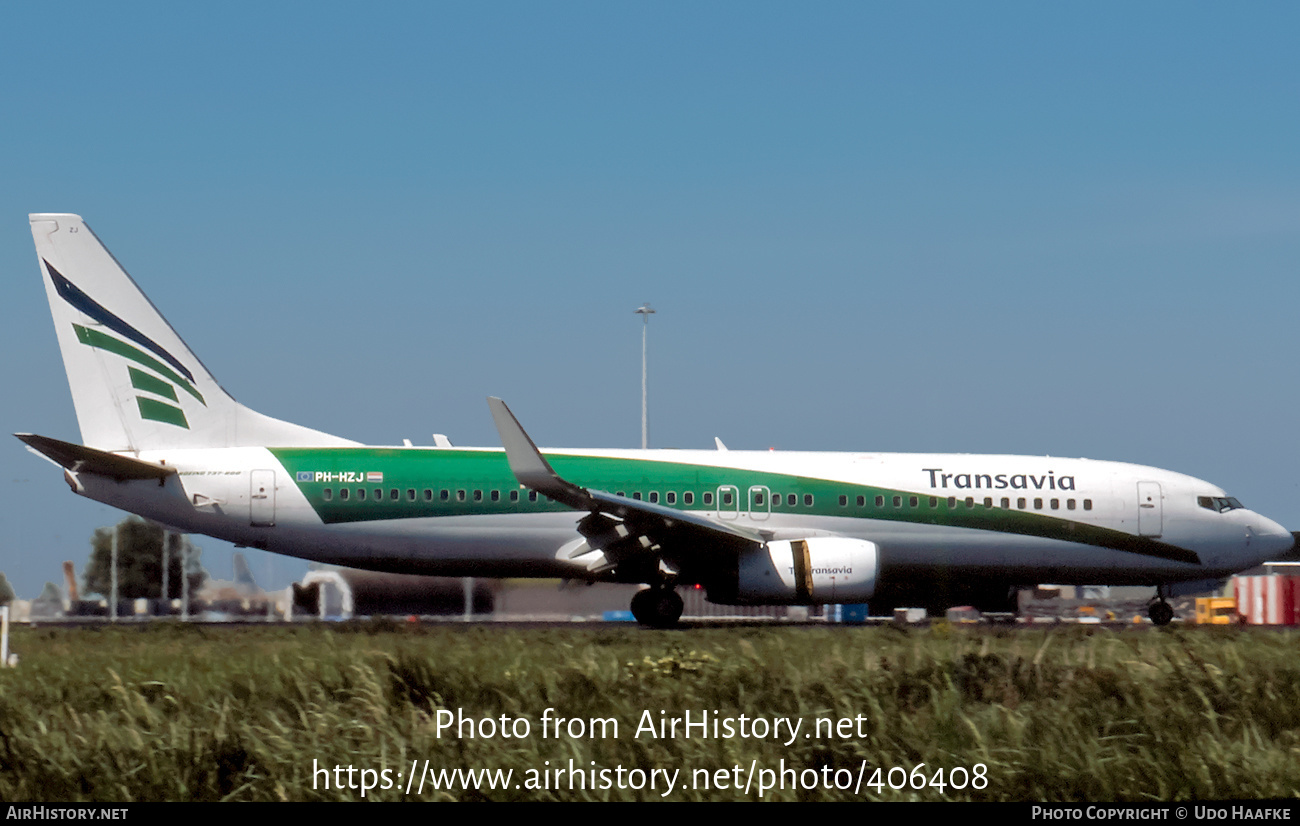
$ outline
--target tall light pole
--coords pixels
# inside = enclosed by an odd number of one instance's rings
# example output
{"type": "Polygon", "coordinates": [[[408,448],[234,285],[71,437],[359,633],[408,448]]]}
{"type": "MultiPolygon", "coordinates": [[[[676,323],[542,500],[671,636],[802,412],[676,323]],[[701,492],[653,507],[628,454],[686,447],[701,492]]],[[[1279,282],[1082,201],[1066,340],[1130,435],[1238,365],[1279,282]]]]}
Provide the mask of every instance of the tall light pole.
{"type": "Polygon", "coordinates": [[[110,610],[109,614],[111,622],[118,622],[118,599],[119,595],[118,580],[118,560],[120,525],[114,526],[110,548],[110,563],[111,567],[110,584],[110,610]]]}
{"type": "Polygon", "coordinates": [[[642,402],[641,419],[642,427],[641,446],[645,450],[648,446],[647,394],[647,343],[648,315],[656,313],[647,302],[633,312],[642,315],[643,319],[642,376],[642,402]]]}

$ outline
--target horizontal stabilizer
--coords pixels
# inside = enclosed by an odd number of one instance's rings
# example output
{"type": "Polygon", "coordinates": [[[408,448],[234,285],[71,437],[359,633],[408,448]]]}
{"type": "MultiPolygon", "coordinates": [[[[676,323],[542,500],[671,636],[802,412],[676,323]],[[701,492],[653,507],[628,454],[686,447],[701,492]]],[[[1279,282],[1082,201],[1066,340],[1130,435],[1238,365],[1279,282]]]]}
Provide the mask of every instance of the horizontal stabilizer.
{"type": "Polygon", "coordinates": [[[163,479],[177,472],[175,468],[33,434],[19,433],[14,435],[35,451],[49,458],[67,470],[77,473],[88,473],[107,477],[120,481],[143,479],[163,479]]]}

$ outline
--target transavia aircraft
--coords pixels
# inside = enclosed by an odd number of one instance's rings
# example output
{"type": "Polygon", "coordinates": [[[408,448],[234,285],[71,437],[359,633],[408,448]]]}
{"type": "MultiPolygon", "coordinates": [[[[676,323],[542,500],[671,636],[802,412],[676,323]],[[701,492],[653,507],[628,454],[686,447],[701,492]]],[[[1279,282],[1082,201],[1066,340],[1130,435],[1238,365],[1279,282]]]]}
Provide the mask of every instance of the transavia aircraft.
{"type": "Polygon", "coordinates": [[[268,417],[242,406],[229,397],[78,215],[33,214],[30,221],[84,445],[23,433],[18,438],[59,465],[73,492],[175,527],[291,556],[366,569],[451,576],[546,577],[647,584],[632,600],[632,613],[645,625],[672,626],[683,611],[676,587],[701,585],[712,602],[728,604],[872,603],[873,612],[900,605],[937,609],[964,603],[986,610],[1014,610],[1014,588],[1041,583],[1158,585],[1149,615],[1161,625],[1173,617],[1166,597],[1248,568],[1293,549],[1294,536],[1207,482],[1173,472],[1115,462],[1023,456],[725,451],[538,449],[502,400],[487,400],[505,451],[495,448],[373,447],[268,417]]]}

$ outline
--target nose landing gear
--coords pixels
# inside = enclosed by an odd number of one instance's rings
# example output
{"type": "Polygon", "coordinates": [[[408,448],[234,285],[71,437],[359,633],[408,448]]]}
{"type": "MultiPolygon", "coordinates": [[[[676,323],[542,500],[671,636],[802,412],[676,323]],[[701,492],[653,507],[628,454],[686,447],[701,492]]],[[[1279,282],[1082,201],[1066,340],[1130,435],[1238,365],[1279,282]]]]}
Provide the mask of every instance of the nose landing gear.
{"type": "Polygon", "coordinates": [[[1148,610],[1149,617],[1153,623],[1158,626],[1164,626],[1169,624],[1172,620],[1174,616],[1174,609],[1166,602],[1162,600],[1151,603],[1148,610]]]}
{"type": "Polygon", "coordinates": [[[1158,586],[1156,597],[1148,607],[1148,615],[1153,624],[1157,626],[1166,626],[1171,622],[1175,615],[1173,608],[1166,600],[1166,590],[1165,586],[1158,586]]]}

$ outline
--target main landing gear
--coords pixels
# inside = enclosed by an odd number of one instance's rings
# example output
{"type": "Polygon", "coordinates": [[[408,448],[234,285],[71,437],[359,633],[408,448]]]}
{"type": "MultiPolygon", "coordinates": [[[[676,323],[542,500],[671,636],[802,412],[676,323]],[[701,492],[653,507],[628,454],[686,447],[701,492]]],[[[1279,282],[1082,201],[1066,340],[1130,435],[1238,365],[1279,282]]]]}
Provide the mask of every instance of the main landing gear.
{"type": "Polygon", "coordinates": [[[675,626],[682,614],[684,607],[683,599],[671,587],[652,586],[637,592],[632,598],[630,609],[638,623],[655,628],[669,628],[675,626]]]}

